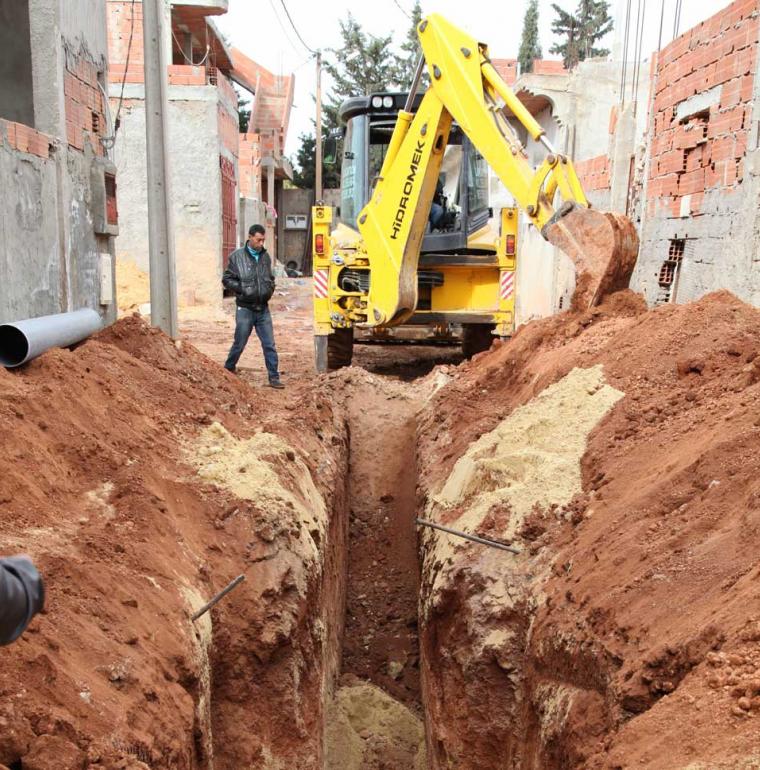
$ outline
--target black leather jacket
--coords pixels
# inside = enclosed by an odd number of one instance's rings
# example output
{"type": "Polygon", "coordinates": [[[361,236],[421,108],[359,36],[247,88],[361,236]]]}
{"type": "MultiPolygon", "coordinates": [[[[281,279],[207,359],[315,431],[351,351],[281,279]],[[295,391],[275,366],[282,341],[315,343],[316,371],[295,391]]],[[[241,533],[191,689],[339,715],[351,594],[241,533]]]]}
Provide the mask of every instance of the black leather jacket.
{"type": "Polygon", "coordinates": [[[8,644],[18,638],[25,629],[35,614],[44,607],[44,589],[41,577],[29,558],[23,555],[0,559],[0,645],[8,644]]]}
{"type": "Polygon", "coordinates": [[[251,257],[244,246],[230,254],[227,268],[224,272],[222,280],[224,287],[234,292],[236,296],[236,302],[238,306],[254,309],[264,309],[274,292],[275,284],[271,257],[264,248],[260,253],[258,261],[251,257]]]}

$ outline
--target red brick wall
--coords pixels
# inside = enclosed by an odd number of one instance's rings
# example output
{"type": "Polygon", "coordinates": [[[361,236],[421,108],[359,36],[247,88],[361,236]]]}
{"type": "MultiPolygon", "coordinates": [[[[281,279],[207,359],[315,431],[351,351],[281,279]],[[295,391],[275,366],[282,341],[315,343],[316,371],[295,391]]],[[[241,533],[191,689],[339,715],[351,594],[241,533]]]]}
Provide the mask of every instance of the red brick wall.
{"type": "Polygon", "coordinates": [[[225,106],[220,103],[217,105],[218,125],[219,135],[222,146],[230,152],[236,157],[238,156],[239,123],[237,117],[230,114],[225,106]]]}
{"type": "Polygon", "coordinates": [[[144,63],[142,17],[142,2],[132,4],[131,0],[108,0],[107,7],[107,21],[109,64],[109,81],[113,83],[121,83],[124,78],[126,83],[144,83],[144,63]],[[132,18],[132,11],[134,7],[134,25],[129,58],[129,67],[125,75],[125,70],[132,18]]]}
{"type": "Polygon", "coordinates": [[[721,189],[730,194],[743,177],[746,147],[751,115],[751,103],[758,43],[759,21],[757,15],[757,0],[737,0],[728,7],[675,40],[661,52],[654,71],[653,137],[650,149],[650,168],[647,192],[647,210],[649,214],[667,212],[671,216],[679,216],[683,196],[690,195],[690,212],[698,213],[706,190],[721,189]],[[719,103],[711,105],[708,113],[683,120],[676,118],[678,105],[690,97],[716,88],[721,87],[719,103]]]}
{"type": "Polygon", "coordinates": [[[168,81],[170,85],[207,85],[206,71],[205,67],[189,65],[168,65],[168,81]]]}
{"type": "Polygon", "coordinates": [[[249,198],[259,197],[263,194],[261,172],[261,151],[260,138],[258,134],[248,133],[250,134],[240,134],[239,139],[240,144],[239,169],[240,181],[239,179],[240,195],[249,198]]]}
{"type": "Polygon", "coordinates": [[[220,98],[234,108],[237,109],[238,99],[237,94],[231,82],[225,75],[218,71],[217,78],[217,84],[220,94],[220,98]]]}
{"type": "Polygon", "coordinates": [[[67,56],[66,70],[64,74],[64,87],[67,140],[70,147],[80,150],[84,149],[85,143],[89,141],[95,153],[100,156],[104,155],[104,149],[99,139],[107,133],[105,114],[104,98],[98,82],[98,70],[95,64],[82,57],[67,56]]]}
{"type": "Polygon", "coordinates": [[[0,119],[0,143],[7,142],[12,149],[43,158],[49,158],[49,148],[52,138],[33,129],[26,125],[0,119]]]}
{"type": "Polygon", "coordinates": [[[564,74],[567,72],[562,61],[558,60],[546,60],[540,59],[533,62],[533,74],[541,75],[564,74]]]}
{"type": "Polygon", "coordinates": [[[492,59],[491,62],[494,68],[503,80],[510,86],[514,84],[517,78],[517,59],[492,59]]]}
{"type": "Polygon", "coordinates": [[[610,179],[610,161],[606,154],[581,161],[576,162],[574,165],[585,192],[600,190],[609,190],[611,186],[610,179]]]}

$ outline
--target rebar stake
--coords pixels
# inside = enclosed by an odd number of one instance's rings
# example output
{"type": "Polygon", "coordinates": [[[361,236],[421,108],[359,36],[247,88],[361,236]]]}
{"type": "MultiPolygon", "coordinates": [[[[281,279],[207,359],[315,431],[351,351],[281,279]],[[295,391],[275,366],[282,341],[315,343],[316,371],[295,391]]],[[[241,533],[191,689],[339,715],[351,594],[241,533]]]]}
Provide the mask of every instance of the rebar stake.
{"type": "Polygon", "coordinates": [[[462,532],[424,519],[417,518],[416,523],[420,525],[440,530],[449,534],[456,536],[478,543],[492,547],[510,552],[514,554],[520,554],[519,550],[497,541],[462,532]]]}
{"type": "Polygon", "coordinates": [[[226,595],[245,580],[245,575],[241,574],[235,578],[223,589],[217,594],[206,604],[197,611],[191,616],[191,620],[194,622],[213,607],[216,604],[226,595]]]}

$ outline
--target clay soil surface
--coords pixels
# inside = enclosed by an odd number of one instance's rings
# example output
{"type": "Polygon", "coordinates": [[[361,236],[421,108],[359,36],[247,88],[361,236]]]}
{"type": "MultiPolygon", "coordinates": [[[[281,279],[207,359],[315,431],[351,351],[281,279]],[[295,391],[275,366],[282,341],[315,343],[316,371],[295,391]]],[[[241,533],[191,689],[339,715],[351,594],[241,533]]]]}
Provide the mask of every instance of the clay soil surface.
{"type": "MultiPolygon", "coordinates": [[[[601,367],[606,385],[623,394],[592,431],[580,463],[579,492],[560,506],[536,504],[509,539],[523,552],[515,558],[470,545],[456,546],[449,565],[436,562],[431,540],[427,545],[423,598],[433,601],[423,628],[428,739],[435,747],[433,767],[492,768],[747,768],[759,766],[760,672],[760,459],[760,313],[726,293],[712,294],[693,304],[646,310],[637,296],[623,292],[592,312],[568,314],[528,324],[508,343],[463,365],[427,407],[420,423],[419,476],[423,500],[439,494],[471,443],[513,418],[536,413],[524,446],[542,441],[547,463],[573,438],[574,421],[552,422],[558,412],[536,412],[534,399],[575,373],[601,367]],[[554,448],[544,440],[554,430],[554,448]]],[[[472,462],[484,488],[503,495],[474,529],[490,536],[509,534],[531,478],[540,478],[541,464],[519,449],[505,483],[486,452],[472,462]]],[[[474,488],[460,508],[434,507],[453,521],[473,521],[468,506],[482,499],[474,488]]],[[[578,400],[598,398],[601,386],[595,384],[578,400]]],[[[532,500],[542,500],[545,492],[534,489],[532,500]]]]}
{"type": "Polygon", "coordinates": [[[193,768],[215,768],[321,765],[322,695],[337,675],[340,610],[344,585],[345,468],[348,442],[345,422],[319,387],[302,393],[295,409],[285,393],[252,388],[185,343],[177,345],[131,316],[72,350],[53,350],[18,371],[0,373],[0,553],[29,552],[46,578],[48,607],[18,642],[0,652],[0,765],[27,770],[67,770],[71,768],[193,768]],[[193,624],[188,616],[239,573],[248,579],[200,622],[193,624]],[[230,470],[213,459],[232,457],[248,439],[264,449],[230,470]],[[256,472],[280,480],[256,491],[256,472]],[[316,498],[331,513],[314,522],[316,498]],[[250,478],[255,493],[249,495],[239,486],[250,478]]]}
{"type": "Polygon", "coordinates": [[[760,454],[760,312],[721,292],[692,304],[647,310],[638,297],[624,291],[597,309],[529,323],[508,341],[464,364],[456,348],[356,345],[354,367],[321,377],[313,374],[309,281],[281,279],[272,306],[285,391],[268,389],[258,340],[253,338],[235,377],[221,369],[234,331],[232,302],[213,318],[185,310],[179,345],[130,316],[73,350],[53,350],[19,371],[0,373],[0,553],[29,552],[45,574],[49,603],[19,642],[0,651],[0,765],[15,770],[312,768],[410,770],[437,768],[725,770],[760,766],[760,454]],[[517,556],[416,530],[413,517],[424,514],[514,544],[517,556]],[[197,624],[188,616],[239,573],[247,580],[197,624]],[[537,485],[548,466],[562,475],[537,485]]]}

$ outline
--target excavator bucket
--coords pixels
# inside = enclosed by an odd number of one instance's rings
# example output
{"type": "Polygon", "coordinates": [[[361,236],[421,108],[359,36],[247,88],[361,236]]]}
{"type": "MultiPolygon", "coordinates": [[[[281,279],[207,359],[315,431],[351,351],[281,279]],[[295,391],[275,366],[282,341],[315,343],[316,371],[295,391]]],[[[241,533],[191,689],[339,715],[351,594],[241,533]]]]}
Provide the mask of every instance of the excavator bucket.
{"type": "Polygon", "coordinates": [[[599,304],[606,295],[628,287],[638,254],[639,240],[634,226],[628,217],[617,213],[603,212],[566,202],[541,230],[544,238],[567,254],[572,259],[576,269],[576,287],[571,307],[580,310],[599,304]]]}

